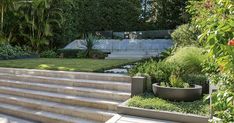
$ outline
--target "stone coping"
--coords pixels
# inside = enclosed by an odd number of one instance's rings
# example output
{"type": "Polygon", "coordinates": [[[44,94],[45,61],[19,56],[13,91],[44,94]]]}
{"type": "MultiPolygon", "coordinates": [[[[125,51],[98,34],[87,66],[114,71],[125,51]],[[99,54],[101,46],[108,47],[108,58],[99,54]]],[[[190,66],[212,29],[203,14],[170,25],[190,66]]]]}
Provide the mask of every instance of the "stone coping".
{"type": "Polygon", "coordinates": [[[129,100],[128,100],[123,103],[119,105],[118,104],[117,111],[120,115],[121,114],[137,116],[142,117],[157,119],[173,121],[177,122],[190,123],[208,123],[209,117],[196,115],[192,114],[187,114],[176,112],[163,111],[157,110],[147,109],[132,107],[128,107],[127,104],[129,100]]]}

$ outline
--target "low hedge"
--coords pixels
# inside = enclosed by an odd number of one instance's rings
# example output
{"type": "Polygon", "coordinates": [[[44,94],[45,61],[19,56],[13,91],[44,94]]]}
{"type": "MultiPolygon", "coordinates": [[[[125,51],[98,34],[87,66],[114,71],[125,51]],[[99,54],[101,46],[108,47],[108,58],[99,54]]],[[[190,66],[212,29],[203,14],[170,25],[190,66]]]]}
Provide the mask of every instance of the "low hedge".
{"type": "Polygon", "coordinates": [[[25,48],[24,48],[17,46],[12,46],[9,44],[0,44],[0,60],[18,59],[30,58],[34,58],[39,56],[38,55],[29,51],[25,48]]]}
{"type": "Polygon", "coordinates": [[[83,51],[79,49],[58,49],[58,51],[57,51],[60,57],[67,58],[77,58],[77,54],[83,51]]]}

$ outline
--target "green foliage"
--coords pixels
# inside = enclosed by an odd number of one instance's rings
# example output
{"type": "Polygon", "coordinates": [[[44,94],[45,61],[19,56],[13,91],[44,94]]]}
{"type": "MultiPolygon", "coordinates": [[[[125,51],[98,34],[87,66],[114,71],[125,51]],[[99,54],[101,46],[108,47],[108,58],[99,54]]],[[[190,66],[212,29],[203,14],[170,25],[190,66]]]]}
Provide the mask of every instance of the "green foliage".
{"type": "Polygon", "coordinates": [[[186,4],[188,0],[153,0],[148,2],[148,9],[146,5],[146,7],[145,10],[150,9],[145,13],[144,11],[143,16],[144,17],[143,19],[149,23],[149,22],[155,26],[155,27],[160,28],[173,29],[177,26],[188,22],[189,18],[189,17],[185,10],[186,4]]]}
{"type": "Polygon", "coordinates": [[[72,16],[76,16],[75,20],[76,18],[77,27],[80,32],[84,32],[108,30],[120,31],[127,30],[135,30],[136,25],[138,25],[139,21],[139,17],[141,13],[141,8],[140,1],[132,0],[97,0],[93,1],[87,0],[73,0],[75,7],[73,11],[74,12],[71,12],[72,16]]]}
{"type": "Polygon", "coordinates": [[[172,76],[176,73],[180,74],[181,71],[177,65],[172,63],[169,63],[162,61],[157,62],[152,60],[150,60],[140,64],[139,64],[130,70],[130,74],[133,75],[137,75],[150,76],[153,82],[151,83],[162,83],[166,85],[164,86],[173,87],[182,87],[177,84],[182,83],[182,85],[184,85],[184,84],[183,80],[180,78],[181,74],[175,77],[172,76]]]}
{"type": "Polygon", "coordinates": [[[26,57],[30,57],[31,55],[31,53],[30,53],[24,49],[18,46],[14,46],[14,47],[8,44],[0,44],[0,59],[13,59],[26,57]]]}
{"type": "Polygon", "coordinates": [[[129,103],[128,101],[128,106],[133,107],[143,108],[148,109],[152,109],[165,111],[178,112],[188,114],[193,114],[205,116],[209,116],[209,103],[202,100],[198,100],[193,102],[174,102],[161,99],[154,96],[153,94],[149,93],[145,93],[144,95],[140,96],[136,96],[130,99],[129,103]]]}
{"type": "Polygon", "coordinates": [[[54,35],[55,33],[55,27],[60,27],[60,26],[62,22],[62,17],[61,10],[52,4],[56,1],[54,0],[35,0],[29,1],[17,0],[11,0],[9,1],[8,1],[7,5],[12,7],[5,8],[5,13],[3,18],[4,22],[2,23],[3,27],[1,31],[2,35],[1,37],[5,37],[6,40],[7,38],[8,43],[15,44],[27,45],[31,47],[31,50],[37,51],[38,52],[43,49],[51,43],[50,41],[54,35]]]}
{"type": "Polygon", "coordinates": [[[43,58],[56,58],[57,57],[57,53],[55,51],[51,50],[46,50],[48,51],[44,51],[40,53],[40,57],[43,58]]]}
{"type": "Polygon", "coordinates": [[[179,26],[171,35],[172,39],[177,46],[181,46],[194,45],[198,45],[198,41],[197,38],[198,34],[196,30],[197,29],[191,26],[193,25],[186,24],[179,26]]]}
{"type": "Polygon", "coordinates": [[[190,5],[188,7],[188,11],[192,16],[192,23],[203,33],[199,37],[199,39],[204,45],[207,49],[209,57],[208,61],[213,61],[214,64],[209,64],[207,62],[204,66],[206,67],[205,70],[209,76],[209,79],[219,87],[218,94],[213,95],[214,100],[213,103],[214,116],[222,119],[222,122],[234,122],[234,89],[233,91],[234,85],[234,46],[228,46],[228,41],[234,38],[234,32],[233,34],[234,27],[234,1],[232,0],[202,0],[200,1],[190,1],[190,5]],[[214,69],[217,68],[217,70],[214,69]]]}
{"type": "Polygon", "coordinates": [[[77,53],[78,54],[83,51],[79,49],[58,49],[58,53],[61,58],[76,58],[77,57],[77,53]]]}
{"type": "Polygon", "coordinates": [[[154,82],[160,82],[169,81],[169,78],[171,74],[171,71],[175,69],[175,65],[169,63],[167,64],[164,62],[158,62],[151,59],[152,60],[147,61],[143,63],[137,64],[134,68],[130,69],[129,73],[133,76],[134,75],[140,75],[147,76],[151,76],[154,82]]]}
{"type": "Polygon", "coordinates": [[[166,62],[173,63],[178,65],[182,68],[181,69],[188,73],[201,73],[202,71],[202,63],[206,60],[207,56],[203,54],[204,49],[192,46],[187,46],[189,47],[178,48],[174,54],[166,59],[166,62]]]}
{"type": "Polygon", "coordinates": [[[115,67],[134,62],[133,60],[110,60],[90,59],[71,59],[53,58],[39,58],[35,59],[28,59],[8,60],[0,60],[0,67],[18,68],[35,69],[55,70],[62,71],[60,70],[66,71],[70,71],[89,72],[102,72],[107,69],[115,67]]]}
{"type": "Polygon", "coordinates": [[[186,74],[182,76],[182,78],[186,83],[200,85],[208,84],[209,83],[208,80],[207,76],[206,76],[203,74],[186,74]]]}
{"type": "MultiPolygon", "coordinates": [[[[103,59],[107,56],[104,52],[97,50],[91,50],[88,56],[88,58],[97,59],[103,59]]],[[[79,58],[87,58],[86,53],[88,51],[82,51],[78,53],[77,56],[79,58]]]]}
{"type": "Polygon", "coordinates": [[[184,81],[180,78],[182,77],[177,76],[172,74],[169,79],[170,80],[170,84],[173,86],[171,87],[184,88],[184,81]]]}
{"type": "Polygon", "coordinates": [[[86,39],[82,42],[81,42],[84,47],[85,47],[85,51],[83,52],[83,56],[86,58],[91,58],[92,56],[92,52],[94,52],[94,48],[93,50],[94,46],[98,43],[97,41],[97,37],[91,34],[89,34],[86,39]]]}
{"type": "Polygon", "coordinates": [[[177,47],[177,45],[172,46],[174,47],[169,48],[162,52],[161,53],[160,55],[162,59],[164,59],[172,55],[173,55],[173,54],[175,51],[177,47]]]}
{"type": "Polygon", "coordinates": [[[203,49],[197,47],[191,46],[188,47],[178,48],[173,54],[163,61],[159,61],[159,62],[152,60],[147,61],[139,64],[130,70],[130,75],[138,75],[149,76],[151,77],[153,82],[151,83],[162,83],[169,87],[189,87],[189,84],[195,84],[200,83],[200,85],[207,83],[207,79],[204,78],[202,81],[202,79],[198,77],[191,81],[189,81],[193,79],[188,79],[188,77],[194,77],[191,75],[197,76],[201,74],[202,74],[202,67],[203,63],[207,57],[204,53],[203,55],[203,49]],[[199,80],[199,82],[196,81],[199,80]]]}

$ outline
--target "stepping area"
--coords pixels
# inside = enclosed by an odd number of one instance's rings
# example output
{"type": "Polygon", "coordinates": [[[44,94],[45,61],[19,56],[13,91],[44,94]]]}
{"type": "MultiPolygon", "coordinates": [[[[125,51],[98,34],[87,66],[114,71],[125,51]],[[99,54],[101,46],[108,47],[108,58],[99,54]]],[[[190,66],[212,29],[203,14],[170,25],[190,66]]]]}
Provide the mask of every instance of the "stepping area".
{"type": "Polygon", "coordinates": [[[179,122],[175,122],[162,120],[147,118],[140,117],[127,115],[115,115],[113,118],[106,122],[109,123],[177,123],[179,122]]]}
{"type": "Polygon", "coordinates": [[[39,123],[34,121],[30,121],[20,118],[11,116],[3,114],[0,114],[0,123],[39,123]]]}
{"type": "Polygon", "coordinates": [[[131,79],[129,76],[112,74],[89,73],[69,72],[58,71],[36,70],[22,69],[4,68],[0,68],[0,113],[21,118],[22,119],[26,119],[30,121],[49,123],[92,123],[105,122],[111,118],[116,115],[117,105],[127,100],[131,96],[130,92],[131,88],[131,79]]]}

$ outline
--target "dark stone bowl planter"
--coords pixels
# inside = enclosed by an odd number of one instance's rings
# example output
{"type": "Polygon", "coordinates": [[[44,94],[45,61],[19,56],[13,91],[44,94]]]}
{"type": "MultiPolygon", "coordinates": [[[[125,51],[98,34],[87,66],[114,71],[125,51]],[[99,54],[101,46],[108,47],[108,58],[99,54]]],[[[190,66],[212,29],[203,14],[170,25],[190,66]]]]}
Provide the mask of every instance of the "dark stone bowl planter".
{"type": "Polygon", "coordinates": [[[185,102],[194,101],[200,99],[202,95],[202,86],[196,85],[192,86],[194,87],[188,88],[178,88],[168,87],[164,87],[160,86],[156,83],[157,84],[153,84],[153,91],[154,93],[157,97],[173,101],[187,101],[185,102]]]}

